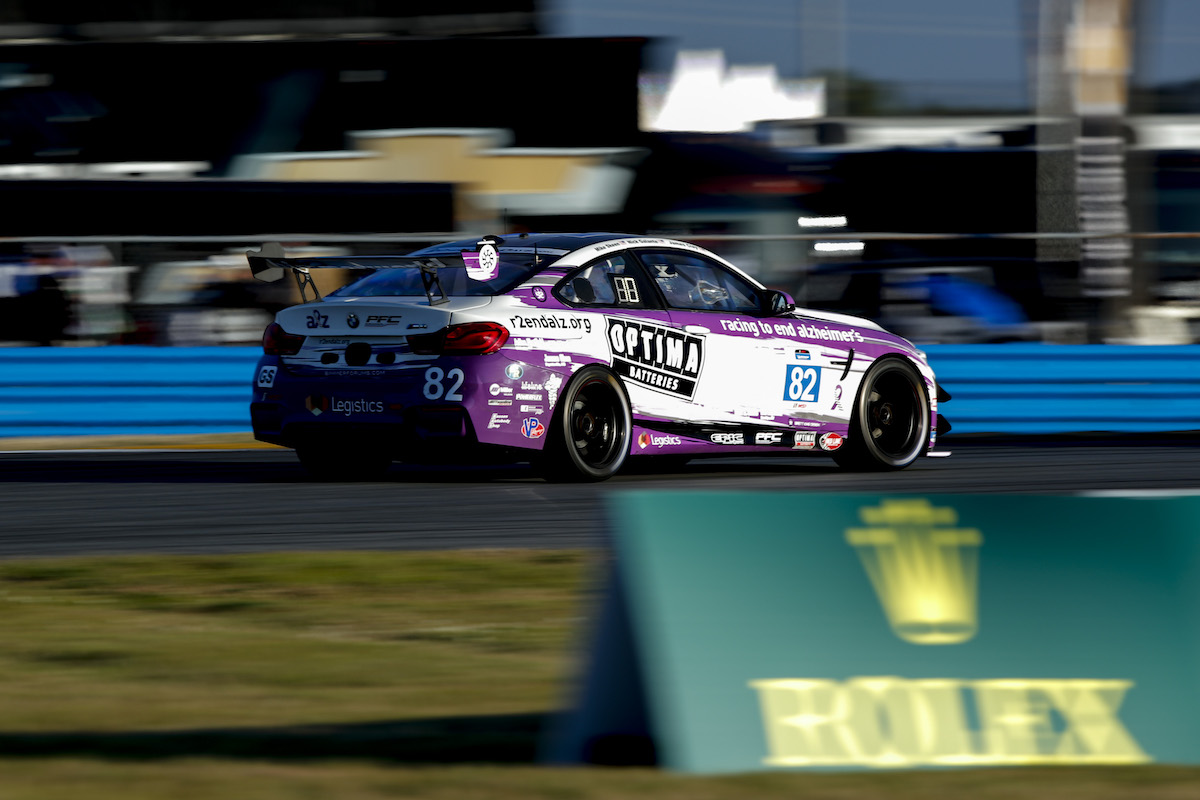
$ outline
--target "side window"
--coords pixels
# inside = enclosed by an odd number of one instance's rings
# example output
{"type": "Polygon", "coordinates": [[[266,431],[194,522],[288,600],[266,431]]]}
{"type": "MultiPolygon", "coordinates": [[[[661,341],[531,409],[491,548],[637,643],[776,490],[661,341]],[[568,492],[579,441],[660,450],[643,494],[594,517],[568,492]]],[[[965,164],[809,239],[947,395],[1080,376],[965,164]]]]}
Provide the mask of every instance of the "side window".
{"type": "Polygon", "coordinates": [[[733,312],[755,314],[761,310],[759,294],[752,285],[717,262],[696,254],[671,251],[641,251],[639,255],[664,297],[669,307],[678,309],[733,312]]]}
{"type": "Polygon", "coordinates": [[[620,255],[616,255],[600,260],[572,273],[558,285],[556,292],[561,299],[575,305],[643,308],[653,304],[646,285],[637,268],[620,255]]]}

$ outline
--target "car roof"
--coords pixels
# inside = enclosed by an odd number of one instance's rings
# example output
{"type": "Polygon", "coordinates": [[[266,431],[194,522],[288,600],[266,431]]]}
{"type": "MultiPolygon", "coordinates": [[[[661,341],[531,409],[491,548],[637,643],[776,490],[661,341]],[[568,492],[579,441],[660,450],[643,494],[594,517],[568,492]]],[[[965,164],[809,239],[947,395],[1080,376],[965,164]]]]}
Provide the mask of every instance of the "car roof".
{"type": "MultiPolygon", "coordinates": [[[[620,239],[637,238],[636,234],[592,232],[593,233],[516,233],[500,235],[502,249],[506,247],[535,247],[562,251],[566,253],[601,242],[620,239]]],[[[408,254],[426,256],[456,254],[463,250],[475,249],[482,236],[434,245],[408,254]]]]}

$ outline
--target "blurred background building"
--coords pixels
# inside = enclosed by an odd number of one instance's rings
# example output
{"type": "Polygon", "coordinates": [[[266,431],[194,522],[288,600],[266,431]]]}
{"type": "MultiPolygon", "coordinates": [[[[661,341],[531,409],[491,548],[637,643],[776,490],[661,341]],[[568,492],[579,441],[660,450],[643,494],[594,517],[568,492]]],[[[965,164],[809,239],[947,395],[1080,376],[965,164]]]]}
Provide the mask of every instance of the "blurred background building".
{"type": "Polygon", "coordinates": [[[737,4],[667,0],[457,2],[125,0],[97,5],[16,0],[0,13],[0,340],[39,343],[252,343],[270,314],[292,297],[248,283],[242,251],[265,236],[332,252],[401,252],[434,240],[512,229],[657,231],[702,242],[809,305],[867,315],[920,342],[1025,340],[1191,342],[1200,338],[1200,243],[1193,237],[1200,208],[1200,58],[1200,5],[1186,0],[998,0],[983,5],[940,0],[748,0],[737,4]]]}

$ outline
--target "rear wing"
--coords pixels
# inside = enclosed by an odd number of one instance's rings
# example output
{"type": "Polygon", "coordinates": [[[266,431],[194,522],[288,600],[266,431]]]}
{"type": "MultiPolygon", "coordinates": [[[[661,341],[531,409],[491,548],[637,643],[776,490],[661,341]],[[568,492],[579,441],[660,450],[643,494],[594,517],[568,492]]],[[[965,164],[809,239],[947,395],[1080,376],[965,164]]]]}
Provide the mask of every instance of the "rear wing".
{"type": "Polygon", "coordinates": [[[303,302],[308,302],[307,291],[311,289],[315,299],[320,300],[321,296],[312,279],[309,269],[380,269],[415,268],[420,269],[423,284],[430,306],[449,302],[436,273],[447,265],[438,259],[429,257],[391,256],[285,258],[283,246],[277,242],[266,242],[258,251],[247,251],[246,255],[254,278],[266,282],[274,282],[282,279],[289,270],[295,278],[303,302]]]}

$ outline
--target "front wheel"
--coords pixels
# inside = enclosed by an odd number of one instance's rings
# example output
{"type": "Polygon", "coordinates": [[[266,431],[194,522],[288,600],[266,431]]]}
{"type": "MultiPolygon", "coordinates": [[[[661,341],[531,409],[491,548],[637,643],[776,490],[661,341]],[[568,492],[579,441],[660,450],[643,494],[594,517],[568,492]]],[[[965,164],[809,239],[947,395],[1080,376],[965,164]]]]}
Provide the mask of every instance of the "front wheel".
{"type": "Polygon", "coordinates": [[[582,369],[571,379],[554,414],[547,440],[539,465],[543,477],[550,481],[603,481],[620,471],[630,449],[632,422],[630,406],[623,387],[615,375],[603,367],[592,365],[582,369]]]}
{"type": "Polygon", "coordinates": [[[832,454],[836,462],[844,468],[863,470],[898,470],[907,467],[921,455],[928,443],[931,413],[923,380],[917,371],[907,362],[897,359],[886,359],[875,364],[865,375],[854,405],[848,435],[842,448],[832,454]]]}

